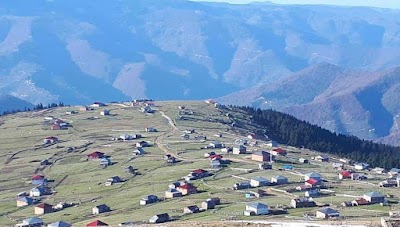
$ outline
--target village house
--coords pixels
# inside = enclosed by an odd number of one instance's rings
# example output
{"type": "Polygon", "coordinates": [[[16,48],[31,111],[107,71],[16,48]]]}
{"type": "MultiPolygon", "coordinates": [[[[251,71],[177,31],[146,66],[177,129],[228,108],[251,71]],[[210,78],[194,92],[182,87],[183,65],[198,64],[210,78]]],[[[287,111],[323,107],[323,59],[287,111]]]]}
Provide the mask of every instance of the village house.
{"type": "Polygon", "coordinates": [[[96,206],[92,208],[92,214],[95,215],[102,213],[108,212],[111,211],[110,207],[106,206],[108,205],[102,204],[97,206],[96,206]]]}
{"type": "Polygon", "coordinates": [[[245,209],[244,214],[245,216],[260,215],[265,215],[269,213],[269,209],[268,205],[262,203],[256,202],[252,203],[247,204],[245,209]]]}
{"type": "Polygon", "coordinates": [[[106,157],[104,157],[100,159],[100,164],[98,165],[105,167],[106,167],[112,164],[112,163],[110,159],[106,157]]]}
{"type": "Polygon", "coordinates": [[[79,109],[80,112],[85,112],[90,110],[91,109],[87,106],[83,106],[79,107],[79,109]]]}
{"type": "Polygon", "coordinates": [[[253,187],[260,187],[269,185],[271,183],[268,180],[262,177],[255,177],[250,180],[250,185],[253,187]]]}
{"type": "Polygon", "coordinates": [[[96,221],[91,222],[86,225],[86,227],[100,227],[109,226],[108,224],[99,220],[94,220],[96,221]]]}
{"type": "Polygon", "coordinates": [[[311,207],[315,207],[316,205],[315,201],[311,198],[301,197],[300,198],[292,199],[291,202],[291,206],[294,208],[298,208],[311,207]]]}
{"type": "Polygon", "coordinates": [[[184,208],[183,212],[184,214],[188,214],[199,213],[200,211],[199,207],[196,205],[190,205],[192,206],[188,206],[184,208]]]}
{"type": "Polygon", "coordinates": [[[90,106],[95,107],[101,107],[106,106],[105,103],[96,101],[97,102],[95,102],[90,106]]]}
{"type": "Polygon", "coordinates": [[[272,164],[271,164],[267,162],[261,162],[263,163],[259,163],[259,165],[258,165],[260,170],[267,170],[272,169],[272,164]]]}
{"type": "Polygon", "coordinates": [[[207,200],[203,202],[202,202],[201,206],[203,210],[205,210],[214,209],[216,204],[215,203],[213,200],[207,200]]]}
{"type": "Polygon", "coordinates": [[[66,222],[62,221],[58,221],[47,225],[47,227],[72,227],[72,225],[66,222]]]}
{"type": "Polygon", "coordinates": [[[366,193],[363,195],[363,199],[364,199],[370,203],[373,204],[380,203],[384,203],[385,201],[385,197],[381,194],[377,192],[368,192],[370,193],[366,193]]]}
{"type": "Polygon", "coordinates": [[[337,218],[341,215],[340,214],[339,211],[333,209],[328,207],[325,207],[321,209],[316,211],[316,215],[315,213],[316,218],[326,219],[337,218]]]}
{"type": "Polygon", "coordinates": [[[289,165],[283,165],[281,169],[281,170],[288,171],[292,171],[293,170],[293,166],[289,165]]]}
{"type": "Polygon", "coordinates": [[[241,145],[235,145],[233,148],[232,153],[235,154],[245,154],[247,149],[246,148],[245,146],[241,145]]]}
{"type": "Polygon", "coordinates": [[[222,148],[221,151],[223,153],[232,153],[233,152],[233,148],[231,147],[224,147],[226,148],[222,148]]]}
{"type": "Polygon", "coordinates": [[[305,191],[305,197],[308,197],[306,198],[310,197],[314,198],[319,196],[320,194],[320,189],[318,188],[312,188],[310,189],[305,191]]]}
{"type": "Polygon", "coordinates": [[[113,185],[113,184],[122,182],[122,179],[121,178],[117,176],[113,176],[113,177],[107,179],[106,182],[106,186],[108,186],[113,185]]]}
{"type": "Polygon", "coordinates": [[[93,152],[87,155],[87,157],[90,161],[91,160],[103,158],[105,154],[101,152],[96,151],[94,152],[93,152]]]}
{"type": "Polygon", "coordinates": [[[278,147],[279,145],[276,141],[270,140],[271,141],[267,141],[266,144],[267,146],[272,147],[278,147]]]}
{"type": "Polygon", "coordinates": [[[222,165],[220,160],[214,159],[212,161],[211,159],[210,166],[212,169],[218,169],[222,168],[222,165]]]}
{"type": "Polygon", "coordinates": [[[58,138],[53,136],[49,137],[48,137],[43,140],[43,144],[53,144],[58,142],[58,138]]]}
{"type": "Polygon", "coordinates": [[[165,193],[165,198],[173,198],[182,197],[182,192],[178,191],[178,190],[173,188],[169,188],[165,193]]]}
{"type": "Polygon", "coordinates": [[[192,134],[195,133],[195,129],[187,129],[183,131],[185,132],[184,133],[188,134],[192,134]]]}
{"type": "Polygon", "coordinates": [[[53,210],[52,205],[46,203],[42,203],[38,205],[36,206],[35,206],[34,210],[34,214],[36,215],[40,215],[53,212],[53,210]]]}
{"type": "Polygon", "coordinates": [[[309,162],[309,160],[304,158],[300,158],[299,161],[300,163],[304,164],[308,164],[309,162]]]}
{"type": "Polygon", "coordinates": [[[181,135],[181,138],[184,140],[189,140],[190,139],[190,135],[186,133],[185,133],[181,135]]]}
{"type": "Polygon", "coordinates": [[[275,156],[274,156],[268,152],[266,151],[258,151],[260,152],[253,153],[251,157],[252,160],[260,162],[274,162],[275,160],[275,156]]]}
{"type": "Polygon", "coordinates": [[[144,155],[144,149],[140,147],[137,147],[133,152],[134,155],[144,155]]]}
{"type": "Polygon", "coordinates": [[[208,171],[201,169],[197,169],[192,171],[191,172],[190,174],[198,179],[210,176],[210,173],[208,171]]]}
{"type": "Polygon", "coordinates": [[[319,181],[313,178],[308,179],[306,182],[305,180],[305,185],[307,186],[311,186],[311,188],[314,188],[321,185],[321,181],[319,181]]]}
{"type": "Polygon", "coordinates": [[[144,197],[140,200],[140,205],[145,205],[158,202],[158,197],[154,195],[148,195],[144,197]]]}
{"type": "Polygon", "coordinates": [[[359,198],[357,199],[356,199],[352,201],[351,200],[351,205],[354,206],[358,206],[367,205],[371,204],[365,199],[363,198],[359,198]]]}
{"type": "Polygon", "coordinates": [[[209,156],[210,160],[222,160],[223,156],[222,155],[214,154],[209,156]]]}
{"type": "Polygon", "coordinates": [[[354,180],[365,180],[368,178],[362,173],[352,173],[351,175],[351,179],[354,180]]]}
{"type": "Polygon", "coordinates": [[[318,181],[322,181],[322,177],[319,173],[313,172],[309,172],[311,173],[307,173],[304,178],[305,182],[306,181],[312,178],[318,181]]]}
{"type": "Polygon", "coordinates": [[[257,198],[257,196],[255,192],[252,192],[248,191],[246,192],[245,193],[245,198],[249,199],[256,198],[257,198]]]}
{"type": "Polygon", "coordinates": [[[368,168],[369,166],[369,164],[365,163],[356,163],[354,166],[355,169],[358,170],[364,170],[368,168]]]}
{"type": "Polygon", "coordinates": [[[325,162],[329,162],[329,156],[325,155],[320,155],[316,157],[315,158],[316,161],[325,162]]]}
{"type": "Polygon", "coordinates": [[[236,183],[234,184],[233,188],[234,190],[238,190],[247,189],[251,187],[251,186],[250,182],[246,181],[238,183],[236,183]]]}
{"type": "Polygon", "coordinates": [[[155,215],[149,219],[149,222],[152,223],[161,223],[168,222],[170,219],[169,215],[167,214],[169,213],[162,213],[164,214],[159,214],[155,215]]]}
{"type": "Polygon", "coordinates": [[[145,141],[140,141],[142,142],[137,142],[136,145],[137,149],[139,147],[149,147],[150,146],[149,143],[148,143],[145,141]]]}
{"type": "Polygon", "coordinates": [[[386,179],[386,180],[379,183],[379,186],[382,187],[395,187],[399,184],[398,183],[396,178],[389,178],[391,179],[386,179]]]}
{"type": "Polygon", "coordinates": [[[180,186],[176,189],[182,193],[182,195],[186,195],[195,194],[198,192],[196,187],[189,183],[187,183],[185,184],[180,186]]]}
{"type": "Polygon", "coordinates": [[[32,176],[31,180],[31,184],[36,185],[43,185],[47,184],[47,179],[42,175],[35,175],[33,176],[32,176]]]}
{"type": "Polygon", "coordinates": [[[377,168],[372,169],[372,171],[378,174],[383,174],[387,172],[384,168],[379,167],[375,167],[377,168]]]}
{"type": "Polygon", "coordinates": [[[197,135],[193,138],[196,140],[207,140],[207,137],[204,135],[197,135]]]}
{"type": "Polygon", "coordinates": [[[313,189],[313,187],[309,185],[300,185],[295,188],[297,191],[304,191],[313,189]]]}
{"type": "Polygon", "coordinates": [[[170,154],[166,154],[164,157],[167,163],[169,164],[173,164],[177,162],[176,158],[170,154]]]}
{"type": "Polygon", "coordinates": [[[142,107],[141,110],[142,113],[154,113],[154,110],[149,106],[144,106],[146,107],[142,107]]]}
{"type": "Polygon", "coordinates": [[[344,179],[350,179],[352,174],[350,171],[340,171],[338,176],[340,180],[341,178],[341,180],[344,179]]]}
{"type": "Polygon", "coordinates": [[[29,193],[29,196],[32,197],[39,197],[45,194],[45,191],[43,187],[36,187],[32,189],[31,189],[29,193]]]}
{"type": "Polygon", "coordinates": [[[223,144],[221,142],[215,141],[213,143],[212,141],[209,145],[210,148],[217,149],[223,148],[223,144]]]}
{"type": "Polygon", "coordinates": [[[278,185],[285,184],[289,183],[288,182],[288,178],[280,175],[279,176],[275,176],[271,178],[271,183],[278,185]]]}
{"type": "Polygon", "coordinates": [[[168,188],[173,189],[175,189],[180,186],[184,184],[185,184],[185,182],[181,182],[177,181],[178,182],[174,182],[169,185],[168,188]]]}
{"type": "Polygon", "coordinates": [[[16,227],[42,227],[44,224],[42,220],[42,219],[35,217],[30,217],[32,218],[25,219],[20,223],[16,224],[16,227]]]}
{"type": "Polygon", "coordinates": [[[235,145],[244,145],[242,146],[248,145],[248,140],[243,138],[241,139],[236,139],[234,142],[235,145]]]}
{"type": "Polygon", "coordinates": [[[281,148],[277,148],[273,149],[270,153],[273,155],[278,156],[285,156],[287,155],[287,151],[281,148]]]}
{"type": "Polygon", "coordinates": [[[339,162],[334,162],[332,165],[333,168],[337,170],[342,170],[344,168],[344,164],[339,162]]]}
{"type": "Polygon", "coordinates": [[[155,128],[151,127],[146,127],[145,130],[145,132],[157,132],[159,131],[155,128]]]}
{"type": "Polygon", "coordinates": [[[17,202],[17,207],[22,207],[31,205],[35,202],[34,201],[32,198],[24,196],[25,197],[22,197],[18,198],[16,202],[17,202]]]}
{"type": "Polygon", "coordinates": [[[100,115],[103,116],[109,116],[110,114],[110,110],[104,110],[100,112],[100,115]]]}
{"type": "Polygon", "coordinates": [[[398,168],[392,168],[389,172],[389,173],[391,176],[395,176],[399,175],[400,171],[400,169],[398,168]]]}

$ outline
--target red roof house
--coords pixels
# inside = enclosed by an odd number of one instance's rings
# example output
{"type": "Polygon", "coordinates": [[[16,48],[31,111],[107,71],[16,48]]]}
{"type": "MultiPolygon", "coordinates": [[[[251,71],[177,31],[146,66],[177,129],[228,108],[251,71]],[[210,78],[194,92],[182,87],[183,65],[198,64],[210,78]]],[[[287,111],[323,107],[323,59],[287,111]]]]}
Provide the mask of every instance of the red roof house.
{"type": "Polygon", "coordinates": [[[196,187],[189,183],[182,185],[177,188],[177,190],[181,192],[183,196],[184,195],[194,194],[198,192],[196,187]]]}
{"type": "Polygon", "coordinates": [[[317,179],[311,178],[309,179],[305,182],[305,185],[309,185],[314,187],[318,185],[319,183],[319,181],[317,179]]]}
{"type": "Polygon", "coordinates": [[[86,156],[90,159],[99,159],[104,157],[104,153],[96,151],[94,152],[89,154],[86,156]]]}
{"type": "Polygon", "coordinates": [[[45,178],[43,175],[34,175],[33,177],[32,175],[32,180],[41,180],[45,178]]]}
{"type": "Polygon", "coordinates": [[[353,174],[349,171],[341,171],[339,174],[339,179],[351,178],[351,174],[353,174]]]}
{"type": "Polygon", "coordinates": [[[217,155],[211,155],[210,158],[212,160],[220,160],[224,157],[220,155],[215,154],[217,155]]]}
{"type": "Polygon", "coordinates": [[[281,148],[276,148],[277,149],[274,149],[270,152],[274,155],[277,156],[285,156],[287,155],[287,151],[281,148]]]}
{"type": "Polygon", "coordinates": [[[204,172],[208,172],[202,169],[195,169],[197,170],[193,170],[192,173],[201,174],[206,173],[204,172]]]}
{"type": "Polygon", "coordinates": [[[89,223],[85,226],[90,227],[98,227],[109,226],[108,224],[98,220],[94,221],[90,223],[89,223]]]}

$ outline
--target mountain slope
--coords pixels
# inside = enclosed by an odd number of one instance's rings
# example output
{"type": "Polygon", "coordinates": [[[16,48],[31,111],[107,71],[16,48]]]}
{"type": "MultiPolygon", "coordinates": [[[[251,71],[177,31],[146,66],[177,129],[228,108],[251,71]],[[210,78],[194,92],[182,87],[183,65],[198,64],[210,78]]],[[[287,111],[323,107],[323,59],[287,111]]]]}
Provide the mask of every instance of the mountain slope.
{"type": "Polygon", "coordinates": [[[28,108],[32,109],[33,107],[33,105],[32,104],[17,98],[9,95],[0,95],[0,113],[1,115],[4,111],[21,110],[28,109],[28,108]]]}
{"type": "Polygon", "coordinates": [[[400,68],[395,68],[379,72],[371,72],[356,70],[345,70],[336,66],[324,63],[308,68],[297,73],[288,79],[271,85],[265,85],[235,93],[220,99],[221,103],[229,103],[237,105],[247,105],[256,107],[277,109],[290,114],[298,118],[340,133],[355,135],[367,139],[375,139],[386,137],[382,142],[398,144],[398,115],[400,111],[399,95],[400,81],[400,68]]]}
{"type": "Polygon", "coordinates": [[[71,104],[79,104],[97,100],[107,101],[148,97],[159,99],[199,99],[222,96],[238,90],[261,84],[269,84],[290,77],[293,73],[315,64],[326,62],[346,68],[369,70],[387,69],[398,64],[397,60],[400,56],[400,11],[387,9],[325,6],[297,6],[269,4],[236,5],[192,2],[183,0],[168,0],[164,1],[146,0],[93,1],[87,0],[55,1],[40,0],[28,3],[14,0],[5,0],[0,3],[0,26],[0,92],[14,95],[31,103],[61,101],[71,104]]]}

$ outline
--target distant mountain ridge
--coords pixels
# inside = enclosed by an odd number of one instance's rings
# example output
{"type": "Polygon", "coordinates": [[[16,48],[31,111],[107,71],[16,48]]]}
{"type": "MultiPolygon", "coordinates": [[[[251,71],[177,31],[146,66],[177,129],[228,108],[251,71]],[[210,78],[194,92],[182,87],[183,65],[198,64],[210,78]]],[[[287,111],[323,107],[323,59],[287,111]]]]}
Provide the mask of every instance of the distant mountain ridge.
{"type": "Polygon", "coordinates": [[[34,106],[30,103],[10,95],[0,95],[0,115],[4,113],[6,111],[16,111],[18,110],[23,111],[26,109],[32,109],[34,106]]]}
{"type": "Polygon", "coordinates": [[[298,118],[339,133],[355,135],[367,139],[380,139],[377,141],[399,145],[399,138],[400,90],[400,66],[391,69],[377,72],[372,72],[357,70],[346,70],[334,65],[323,63],[300,71],[288,79],[273,84],[260,86],[245,90],[223,97],[219,101],[226,103],[238,105],[246,105],[255,107],[276,109],[290,114],[298,118]]]}
{"type": "Polygon", "coordinates": [[[33,2],[6,0],[0,3],[0,90],[0,94],[12,94],[31,103],[48,103],[61,101],[71,104],[80,104],[98,100],[109,101],[148,97],[156,99],[201,99],[221,96],[246,88],[261,84],[269,84],[290,77],[293,73],[315,64],[326,62],[342,67],[375,71],[396,66],[400,55],[400,10],[359,7],[311,6],[265,4],[232,5],[220,3],[209,3],[180,0],[95,1],[89,0],[54,1],[40,0],[33,2]]]}

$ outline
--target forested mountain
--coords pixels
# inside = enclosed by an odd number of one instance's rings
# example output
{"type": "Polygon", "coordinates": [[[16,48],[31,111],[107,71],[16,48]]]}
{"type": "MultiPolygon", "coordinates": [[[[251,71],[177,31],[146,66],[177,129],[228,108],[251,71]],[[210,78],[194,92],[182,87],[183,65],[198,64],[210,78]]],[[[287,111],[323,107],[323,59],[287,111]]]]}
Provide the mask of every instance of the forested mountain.
{"type": "Polygon", "coordinates": [[[292,146],[301,147],[349,158],[357,162],[365,162],[376,167],[394,168],[399,166],[400,160],[400,148],[382,144],[378,144],[373,142],[360,139],[354,136],[350,136],[334,133],[315,125],[297,119],[290,115],[271,110],[266,110],[256,109],[249,107],[243,107],[239,108],[235,107],[246,112],[254,124],[259,125],[259,133],[267,134],[270,139],[292,146]]]}

